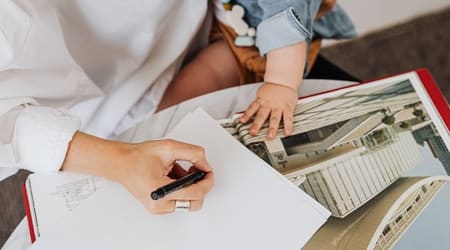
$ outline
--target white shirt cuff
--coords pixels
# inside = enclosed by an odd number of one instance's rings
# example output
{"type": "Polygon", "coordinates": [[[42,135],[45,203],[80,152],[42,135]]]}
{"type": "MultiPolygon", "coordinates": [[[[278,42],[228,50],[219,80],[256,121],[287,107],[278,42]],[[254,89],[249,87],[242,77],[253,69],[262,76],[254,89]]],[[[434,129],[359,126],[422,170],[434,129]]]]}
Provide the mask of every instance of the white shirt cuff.
{"type": "Polygon", "coordinates": [[[70,142],[74,134],[80,127],[80,120],[76,117],[55,109],[44,107],[29,107],[22,111],[16,121],[13,142],[18,162],[22,167],[31,171],[41,173],[46,173],[57,172],[62,166],[70,142]]]}

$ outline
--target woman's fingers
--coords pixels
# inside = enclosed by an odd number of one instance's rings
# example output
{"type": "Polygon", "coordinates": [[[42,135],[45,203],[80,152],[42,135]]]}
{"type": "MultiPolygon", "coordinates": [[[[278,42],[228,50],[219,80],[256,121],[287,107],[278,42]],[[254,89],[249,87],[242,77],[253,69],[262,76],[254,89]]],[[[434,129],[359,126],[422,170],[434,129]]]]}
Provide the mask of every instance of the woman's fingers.
{"type": "Polygon", "coordinates": [[[206,160],[205,149],[199,146],[194,145],[173,140],[166,140],[166,151],[170,153],[169,159],[169,165],[177,160],[183,160],[188,161],[194,164],[197,169],[202,170],[208,172],[212,171],[212,169],[209,165],[206,160]]]}
{"type": "MultiPolygon", "coordinates": [[[[175,205],[175,201],[191,201],[191,211],[196,211],[202,208],[203,201],[207,193],[209,192],[213,185],[214,180],[212,172],[208,172],[203,179],[198,182],[174,192],[169,194],[162,199],[156,200],[152,200],[149,195],[145,198],[144,203],[146,207],[151,213],[156,214],[161,214],[170,213],[174,211],[175,205]]],[[[173,181],[169,178],[165,177],[160,185],[168,184],[173,181]]]]}
{"type": "Polygon", "coordinates": [[[193,211],[197,211],[201,210],[203,206],[203,201],[205,200],[198,200],[194,201],[190,201],[190,209],[188,210],[193,211]]]}
{"type": "Polygon", "coordinates": [[[157,201],[154,201],[146,203],[146,208],[150,213],[155,214],[164,214],[173,212],[174,210],[175,205],[175,201],[169,200],[161,200],[157,201]]]}
{"type": "MultiPolygon", "coordinates": [[[[174,200],[171,200],[167,201],[163,204],[161,204],[161,209],[163,212],[161,213],[168,213],[175,212],[176,208],[176,201],[174,200]]],[[[204,200],[196,200],[194,201],[189,201],[190,205],[189,207],[189,211],[194,212],[192,211],[197,211],[201,210],[203,206],[204,200]]],[[[181,201],[185,201],[183,200],[178,200],[181,201]]]]}
{"type": "MultiPolygon", "coordinates": [[[[162,200],[157,203],[150,204],[150,202],[147,206],[147,209],[153,214],[165,214],[174,212],[176,207],[176,200],[162,200]]],[[[190,204],[189,209],[189,211],[197,211],[201,210],[203,206],[204,200],[189,200],[190,204]]],[[[185,200],[178,200],[181,201],[187,201],[185,200]]]]}
{"type": "Polygon", "coordinates": [[[165,199],[172,200],[203,200],[205,196],[211,189],[214,183],[214,179],[213,174],[212,172],[208,172],[203,179],[187,187],[181,189],[169,194],[165,197],[165,199]]]}

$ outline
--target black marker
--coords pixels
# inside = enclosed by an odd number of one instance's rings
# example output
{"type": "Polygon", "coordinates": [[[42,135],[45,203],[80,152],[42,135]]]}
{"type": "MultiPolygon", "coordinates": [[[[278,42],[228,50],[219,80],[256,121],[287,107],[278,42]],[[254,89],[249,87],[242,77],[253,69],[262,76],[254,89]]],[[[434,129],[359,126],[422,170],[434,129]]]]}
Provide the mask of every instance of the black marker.
{"type": "Polygon", "coordinates": [[[162,198],[167,195],[180,189],[191,185],[196,182],[202,179],[203,179],[206,174],[205,172],[198,170],[196,170],[196,171],[181,178],[175,181],[157,189],[151,193],[151,197],[153,200],[157,200],[162,198]]]}

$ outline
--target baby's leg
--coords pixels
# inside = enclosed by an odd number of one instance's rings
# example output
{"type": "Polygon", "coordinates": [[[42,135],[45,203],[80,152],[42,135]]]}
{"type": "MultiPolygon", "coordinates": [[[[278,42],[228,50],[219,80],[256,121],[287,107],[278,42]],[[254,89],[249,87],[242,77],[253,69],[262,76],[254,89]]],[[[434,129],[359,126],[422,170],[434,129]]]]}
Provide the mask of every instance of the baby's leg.
{"type": "Polygon", "coordinates": [[[234,86],[239,84],[239,68],[232,52],[224,40],[220,40],[211,44],[200,52],[192,61],[185,66],[170,84],[166,90],[160,103],[157,109],[159,111],[188,99],[204,94],[229,87],[234,86]]]}

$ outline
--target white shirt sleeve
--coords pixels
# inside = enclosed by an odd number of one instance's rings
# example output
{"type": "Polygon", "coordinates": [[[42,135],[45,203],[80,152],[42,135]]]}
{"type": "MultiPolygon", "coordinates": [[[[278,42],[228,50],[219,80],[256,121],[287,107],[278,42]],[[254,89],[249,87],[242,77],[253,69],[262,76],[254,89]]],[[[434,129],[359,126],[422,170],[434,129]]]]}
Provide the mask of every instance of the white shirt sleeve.
{"type": "Polygon", "coordinates": [[[72,136],[80,128],[80,122],[78,118],[54,107],[67,107],[72,103],[83,100],[99,92],[82,70],[72,59],[64,44],[64,40],[58,26],[56,15],[50,14],[46,15],[44,11],[31,11],[42,5],[33,6],[32,2],[2,1],[0,5],[0,171],[0,180],[12,175],[19,169],[26,169],[36,172],[55,172],[60,168],[72,136]]]}
{"type": "MultiPolygon", "coordinates": [[[[33,105],[27,103],[15,107],[8,112],[0,115],[0,127],[2,128],[0,132],[0,180],[5,178],[14,173],[19,169],[26,169],[35,172],[47,173],[56,172],[60,169],[65,157],[70,142],[74,134],[80,127],[80,122],[78,118],[58,109],[33,105]]],[[[0,100],[0,106],[6,106],[12,100],[0,100]]]]}

